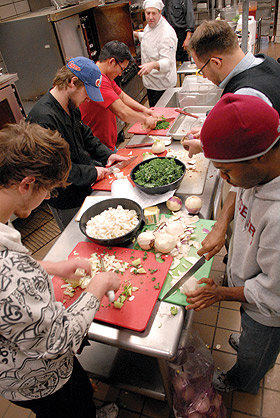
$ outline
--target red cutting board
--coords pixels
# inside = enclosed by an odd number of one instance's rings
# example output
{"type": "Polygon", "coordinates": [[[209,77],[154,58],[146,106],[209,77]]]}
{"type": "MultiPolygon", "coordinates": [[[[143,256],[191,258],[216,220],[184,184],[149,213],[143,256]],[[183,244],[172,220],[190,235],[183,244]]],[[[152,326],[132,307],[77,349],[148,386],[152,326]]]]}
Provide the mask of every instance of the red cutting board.
{"type": "MultiPolygon", "coordinates": [[[[137,157],[132,163],[120,170],[129,179],[133,185],[134,186],[135,186],[131,179],[130,178],[130,173],[134,167],[138,164],[143,161],[143,153],[146,152],[151,152],[151,146],[148,150],[148,148],[134,149],[119,149],[117,153],[119,155],[132,157],[133,156],[137,156],[137,157]]],[[[94,190],[111,191],[111,185],[115,178],[114,174],[112,172],[112,174],[99,181],[92,185],[92,189],[94,190]]],[[[162,152],[164,153],[158,154],[156,155],[160,157],[161,157],[166,155],[167,151],[162,152]]]]}
{"type": "Polygon", "coordinates": [[[166,136],[167,132],[170,128],[178,116],[178,112],[175,111],[175,108],[167,108],[156,107],[152,108],[156,114],[160,117],[160,116],[164,116],[166,118],[174,117],[174,121],[169,121],[170,124],[168,128],[166,129],[159,130],[155,130],[143,129],[142,124],[139,122],[135,123],[128,131],[128,133],[145,135],[145,134],[149,133],[149,135],[162,136],[166,136]]]}
{"type": "MultiPolygon", "coordinates": [[[[121,286],[118,292],[116,292],[115,300],[123,290],[123,286],[130,281],[132,285],[140,289],[132,293],[135,297],[133,301],[125,301],[122,308],[118,309],[109,303],[107,296],[104,296],[101,302],[100,309],[95,315],[95,319],[104,322],[137,331],[142,331],[146,328],[147,324],[168,272],[173,259],[171,256],[163,256],[163,262],[157,262],[153,253],[136,250],[130,248],[110,247],[100,246],[94,243],[88,242],[79,242],[68,257],[82,257],[89,258],[92,253],[104,254],[104,251],[110,255],[115,254],[116,258],[131,263],[134,259],[141,258],[146,274],[135,274],[130,271],[131,267],[128,267],[122,276],[120,273],[121,286]],[[148,258],[142,260],[145,253],[148,258]],[[150,272],[154,269],[158,270],[155,272],[150,272]],[[158,289],[154,287],[159,284],[158,289]]],[[[63,302],[66,308],[70,306],[79,296],[82,292],[82,288],[77,288],[73,297],[71,298],[63,293],[65,289],[61,289],[61,285],[65,283],[63,279],[56,276],[52,278],[56,300],[63,302]]]]}

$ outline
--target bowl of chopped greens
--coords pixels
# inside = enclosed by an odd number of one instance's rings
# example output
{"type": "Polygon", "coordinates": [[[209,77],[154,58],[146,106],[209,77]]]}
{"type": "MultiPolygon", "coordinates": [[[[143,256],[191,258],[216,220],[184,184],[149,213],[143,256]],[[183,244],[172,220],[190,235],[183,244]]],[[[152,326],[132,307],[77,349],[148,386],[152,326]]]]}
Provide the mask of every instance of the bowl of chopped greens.
{"type": "Polygon", "coordinates": [[[134,167],[131,172],[130,176],[134,183],[139,189],[148,194],[162,194],[169,191],[174,190],[179,186],[185,174],[186,170],[185,164],[178,159],[171,157],[158,157],[143,161],[134,167]]]}

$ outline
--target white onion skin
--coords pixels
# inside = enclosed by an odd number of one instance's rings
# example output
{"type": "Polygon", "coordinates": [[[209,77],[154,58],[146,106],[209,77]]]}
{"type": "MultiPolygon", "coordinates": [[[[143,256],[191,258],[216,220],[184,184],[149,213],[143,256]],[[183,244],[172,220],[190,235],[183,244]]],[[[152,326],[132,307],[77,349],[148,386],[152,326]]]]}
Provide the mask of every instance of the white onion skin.
{"type": "Polygon", "coordinates": [[[166,201],[166,205],[168,209],[175,212],[175,211],[179,211],[182,207],[182,201],[179,197],[173,196],[166,201]]]}
{"type": "Polygon", "coordinates": [[[194,215],[199,213],[200,210],[202,206],[202,200],[197,196],[190,196],[186,199],[185,204],[185,206],[189,213],[194,215]]]}

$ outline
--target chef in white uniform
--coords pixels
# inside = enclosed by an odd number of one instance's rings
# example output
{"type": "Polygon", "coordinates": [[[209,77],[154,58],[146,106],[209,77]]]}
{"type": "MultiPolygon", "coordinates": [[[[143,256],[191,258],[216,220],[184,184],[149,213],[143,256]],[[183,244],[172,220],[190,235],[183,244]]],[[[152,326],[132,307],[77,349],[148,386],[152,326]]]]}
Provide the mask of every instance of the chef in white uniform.
{"type": "Polygon", "coordinates": [[[139,39],[141,46],[141,61],[140,70],[138,74],[143,77],[143,83],[147,90],[150,107],[153,107],[168,87],[175,87],[177,82],[176,63],[177,36],[174,30],[171,26],[161,14],[164,5],[161,0],[145,0],[143,4],[147,24],[143,32],[134,32],[135,38],[139,39]]]}

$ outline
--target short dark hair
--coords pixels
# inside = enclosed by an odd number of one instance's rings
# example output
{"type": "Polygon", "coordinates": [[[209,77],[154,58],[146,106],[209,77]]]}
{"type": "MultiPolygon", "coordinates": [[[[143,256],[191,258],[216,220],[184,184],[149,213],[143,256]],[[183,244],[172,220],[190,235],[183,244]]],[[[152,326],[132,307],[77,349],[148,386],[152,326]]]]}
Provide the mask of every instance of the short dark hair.
{"type": "Polygon", "coordinates": [[[67,181],[71,165],[69,145],[61,136],[59,132],[46,129],[35,123],[28,123],[22,121],[18,124],[7,124],[0,132],[0,188],[8,188],[14,184],[21,182],[26,176],[35,176],[34,190],[38,190],[41,188],[49,189],[59,187],[65,187],[69,184],[67,181]]]}
{"type": "Polygon", "coordinates": [[[99,56],[98,61],[103,62],[107,60],[108,59],[113,58],[120,62],[126,61],[127,59],[130,63],[133,59],[129,49],[127,45],[122,42],[117,41],[116,39],[105,44],[103,48],[102,48],[99,56]]]}
{"type": "Polygon", "coordinates": [[[203,21],[201,25],[197,27],[192,36],[189,43],[188,48],[189,53],[193,50],[198,57],[206,60],[215,53],[216,54],[222,53],[229,54],[239,47],[238,39],[236,35],[233,30],[226,21],[212,20],[214,21],[203,21]]]}

